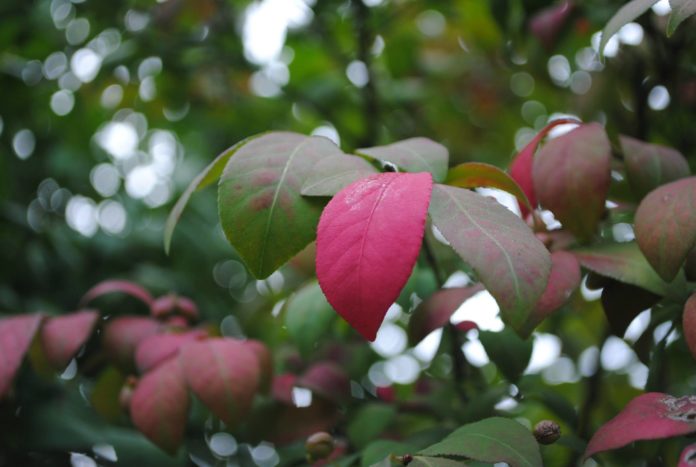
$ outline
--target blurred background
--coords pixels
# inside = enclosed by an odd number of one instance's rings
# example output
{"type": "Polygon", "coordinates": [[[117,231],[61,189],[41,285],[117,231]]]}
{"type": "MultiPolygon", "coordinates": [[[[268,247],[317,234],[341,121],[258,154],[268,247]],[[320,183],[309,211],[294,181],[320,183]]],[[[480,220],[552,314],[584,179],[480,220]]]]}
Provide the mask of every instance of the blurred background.
{"type": "MultiPolygon", "coordinates": [[[[330,137],[345,151],[423,135],[448,146],[452,164],[473,160],[504,166],[552,116],[568,115],[604,123],[612,136],[620,133],[675,147],[688,157],[693,171],[696,157],[696,28],[685,22],[669,40],[663,33],[670,4],[663,0],[608,41],[605,60],[598,59],[599,32],[623,0],[550,1],[546,0],[179,0],[98,2],[94,0],[2,0],[0,10],[0,311],[63,313],[75,309],[82,294],[101,279],[122,278],[138,282],[156,294],[175,291],[196,299],[204,318],[215,323],[232,316],[226,325],[267,341],[283,340],[282,330],[273,329],[275,296],[288,295],[302,280],[282,271],[265,281],[254,281],[225,240],[217,220],[215,188],[195,194],[174,235],[171,255],[163,254],[163,224],[175,200],[195,175],[219,153],[246,136],[270,130],[287,130],[330,137]]],[[[596,300],[584,323],[565,321],[566,330],[551,322],[538,339],[547,341],[531,374],[554,368],[545,377],[548,384],[569,384],[592,374],[591,365],[598,357],[596,324],[604,319],[596,300]]],[[[388,338],[373,348],[382,359],[401,358],[389,382],[412,384],[422,367],[414,354],[405,354],[405,335],[400,326],[387,325],[388,338]]],[[[641,389],[648,371],[622,339],[609,342],[607,370],[619,372],[622,391],[641,389]]],[[[481,346],[473,345],[466,355],[482,366],[488,362],[481,346]]],[[[486,308],[484,295],[476,306],[486,308]]]]}

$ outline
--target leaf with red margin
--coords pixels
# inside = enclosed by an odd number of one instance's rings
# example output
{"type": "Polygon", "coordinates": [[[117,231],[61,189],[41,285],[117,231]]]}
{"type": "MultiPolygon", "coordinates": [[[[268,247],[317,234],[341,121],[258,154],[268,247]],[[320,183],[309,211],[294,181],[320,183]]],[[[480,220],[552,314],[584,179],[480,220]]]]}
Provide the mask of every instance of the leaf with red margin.
{"type": "Polygon", "coordinates": [[[668,282],[672,281],[685,261],[688,254],[696,245],[696,177],[689,177],[662,186],[649,193],[641,202],[636,212],[635,219],[635,233],[637,242],[642,252],[661,278],[668,282]]]}
{"type": "Polygon", "coordinates": [[[545,289],[551,266],[550,254],[526,223],[507,209],[495,201],[466,190],[437,184],[433,189],[430,213],[433,222],[460,257],[474,269],[481,281],[498,303],[504,321],[518,331],[522,328],[533,308],[545,289]]]}
{"type": "Polygon", "coordinates": [[[229,338],[212,338],[188,344],[182,348],[179,357],[187,384],[192,391],[214,415],[218,417],[228,425],[233,426],[247,415],[251,407],[255,394],[259,388],[260,376],[259,361],[253,350],[242,341],[229,338]]]}
{"type": "Polygon", "coordinates": [[[449,153],[446,147],[425,137],[414,137],[387,145],[358,149],[355,153],[386,162],[391,162],[406,171],[415,173],[422,172],[429,172],[435,181],[440,182],[445,181],[449,159],[449,153]]]}
{"type": "Polygon", "coordinates": [[[465,188],[490,187],[499,189],[511,194],[516,197],[520,206],[524,206],[528,212],[534,210],[525,193],[522,189],[512,177],[497,167],[489,164],[476,162],[470,162],[461,164],[449,170],[447,179],[445,184],[465,188]]]}
{"type": "Polygon", "coordinates": [[[556,251],[551,254],[551,270],[546,289],[540,298],[524,326],[523,335],[528,337],[536,327],[551,314],[565,304],[568,300],[573,292],[580,286],[581,278],[580,264],[573,254],[563,251],[556,251]]]}
{"type": "Polygon", "coordinates": [[[685,304],[682,317],[684,336],[688,347],[693,357],[696,359],[696,292],[689,297],[685,304]]]}
{"type": "Polygon", "coordinates": [[[667,394],[651,392],[634,398],[618,415],[599,428],[590,441],[584,454],[584,459],[597,453],[620,448],[634,441],[660,439],[688,434],[696,431],[696,396],[685,396],[677,398],[667,394]]]}
{"type": "Polygon", "coordinates": [[[175,454],[183,439],[186,425],[189,402],[189,398],[182,370],[177,359],[170,360],[144,375],[139,381],[132,395],[130,402],[130,412],[131,418],[136,428],[155,444],[170,454],[175,454]]]}
{"type": "Polygon", "coordinates": [[[145,372],[177,354],[181,347],[190,342],[207,336],[206,331],[198,329],[182,333],[157,334],[144,338],[137,347],[135,354],[135,360],[137,368],[141,372],[145,372]]]}
{"type": "Polygon", "coordinates": [[[107,354],[111,360],[123,369],[131,371],[135,368],[135,362],[134,357],[136,348],[142,340],[159,332],[162,325],[150,317],[130,316],[124,316],[109,320],[105,326],[102,339],[102,344],[107,354]]]}
{"type": "Polygon", "coordinates": [[[350,185],[340,192],[328,203],[320,218],[317,234],[317,253],[316,266],[319,283],[328,301],[341,316],[367,340],[373,341],[386,313],[408,280],[420,250],[432,187],[432,176],[428,173],[383,173],[360,180],[350,185]]]}
{"type": "Polygon", "coordinates": [[[376,168],[361,157],[351,155],[327,156],[319,161],[314,167],[301,188],[301,194],[305,196],[333,196],[348,185],[356,181],[369,176],[378,172],[376,168]]]}
{"type": "Polygon", "coordinates": [[[62,316],[49,318],[44,324],[40,333],[41,342],[48,363],[57,370],[63,370],[80,348],[89,338],[99,318],[98,312],[91,310],[84,310],[62,316]]]}
{"type": "Polygon", "coordinates": [[[6,396],[25,355],[26,354],[43,318],[42,314],[31,314],[29,315],[19,315],[0,319],[0,399],[6,396]]]}
{"type": "Polygon", "coordinates": [[[449,321],[453,313],[467,300],[485,288],[480,284],[465,287],[449,288],[442,289],[434,293],[419,305],[413,312],[408,324],[408,333],[410,345],[415,345],[423,339],[433,331],[446,325],[449,321]]]}
{"type": "MultiPolygon", "coordinates": [[[[538,146],[549,131],[558,125],[565,124],[579,124],[579,121],[572,119],[558,119],[550,122],[515,156],[510,166],[510,175],[517,183],[523,191],[532,207],[536,207],[538,203],[534,187],[532,172],[535,154],[538,146]]],[[[520,208],[524,218],[530,211],[520,202],[520,208]]]]}
{"type": "Polygon", "coordinates": [[[696,467],[696,444],[692,444],[685,447],[682,452],[680,456],[678,467],[696,467]]]}
{"type": "Polygon", "coordinates": [[[342,368],[331,362],[318,362],[309,368],[296,382],[297,386],[309,389],[328,400],[332,401],[339,404],[347,400],[350,396],[350,380],[342,368]]]}
{"type": "Polygon", "coordinates": [[[588,241],[594,237],[600,220],[604,213],[606,200],[611,180],[610,160],[611,156],[611,146],[604,129],[599,123],[589,123],[581,126],[570,132],[548,142],[540,151],[534,161],[533,172],[534,187],[539,203],[544,207],[552,211],[563,227],[571,232],[581,241],[588,241]]]}
{"type": "Polygon", "coordinates": [[[87,291],[80,301],[80,306],[83,306],[93,300],[103,295],[117,292],[126,294],[138,299],[149,306],[152,304],[153,299],[149,292],[139,285],[129,281],[121,280],[107,280],[97,284],[87,291]]]}
{"type": "Polygon", "coordinates": [[[248,339],[242,342],[255,354],[259,362],[260,374],[260,391],[266,393],[270,390],[273,379],[274,368],[272,355],[267,346],[261,341],[250,339],[248,339]]]}
{"type": "Polygon", "coordinates": [[[660,145],[647,143],[621,134],[619,140],[622,148],[628,181],[634,193],[641,198],[657,187],[684,177],[688,177],[690,173],[688,163],[682,154],[675,149],[660,145]]]}

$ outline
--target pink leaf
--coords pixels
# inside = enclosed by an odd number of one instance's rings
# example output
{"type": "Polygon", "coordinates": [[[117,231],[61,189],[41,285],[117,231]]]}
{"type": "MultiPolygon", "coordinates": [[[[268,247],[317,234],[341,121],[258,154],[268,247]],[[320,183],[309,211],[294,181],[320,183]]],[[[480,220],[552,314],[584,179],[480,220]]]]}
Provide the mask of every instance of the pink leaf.
{"type": "Polygon", "coordinates": [[[123,369],[130,370],[134,369],[134,360],[135,350],[140,342],[144,339],[155,334],[159,331],[161,325],[153,319],[148,317],[130,316],[123,316],[108,321],[104,329],[102,344],[108,356],[118,365],[123,369]]]}
{"type": "Polygon", "coordinates": [[[344,402],[350,395],[350,380],[342,368],[331,362],[319,362],[310,367],[297,381],[297,386],[303,387],[309,389],[328,400],[338,403],[344,402]]]}
{"type": "Polygon", "coordinates": [[[265,393],[269,391],[273,377],[273,370],[274,368],[272,355],[267,346],[261,341],[248,339],[242,342],[256,355],[259,364],[260,374],[260,390],[265,393]]]}
{"type": "Polygon", "coordinates": [[[149,292],[140,286],[132,282],[123,280],[107,280],[97,284],[85,293],[80,302],[80,305],[83,306],[89,302],[103,295],[116,292],[124,293],[138,299],[149,306],[152,302],[152,297],[149,292]]]}
{"type": "Polygon", "coordinates": [[[32,314],[28,315],[21,315],[0,319],[0,399],[6,396],[10,388],[16,374],[39,326],[43,317],[41,314],[32,314]]]}
{"type": "Polygon", "coordinates": [[[98,311],[90,310],[85,310],[62,316],[54,317],[47,320],[40,333],[42,346],[44,350],[49,364],[58,370],[64,369],[83,344],[87,341],[91,334],[99,317],[98,311]]]}
{"type": "Polygon", "coordinates": [[[285,373],[274,377],[273,380],[271,393],[273,398],[288,405],[293,405],[292,395],[292,391],[295,386],[297,376],[290,373],[285,373]]]}
{"type": "Polygon", "coordinates": [[[174,454],[182,441],[186,425],[189,399],[182,371],[178,359],[172,359],[144,375],[137,384],[130,400],[130,414],[136,428],[155,444],[170,454],[174,454]]]}
{"type": "MultiPolygon", "coordinates": [[[[510,175],[518,184],[523,190],[532,206],[536,207],[538,203],[534,187],[532,172],[534,157],[537,148],[545,136],[556,126],[562,124],[569,124],[580,123],[576,120],[570,119],[558,119],[552,121],[545,127],[516,155],[511,164],[510,169],[510,175]]],[[[529,213],[523,203],[519,203],[523,218],[529,213]]]]}
{"type": "Polygon", "coordinates": [[[212,413],[229,425],[233,426],[247,415],[259,386],[260,374],[258,359],[252,350],[242,341],[229,338],[212,338],[191,343],[183,347],[179,356],[187,383],[193,392],[212,413]]]}
{"type": "Polygon", "coordinates": [[[652,392],[644,394],[635,398],[614,418],[599,428],[590,441],[584,454],[585,458],[604,451],[617,449],[635,441],[644,440],[660,439],[683,435],[696,431],[696,396],[675,397],[665,394],[652,392]]]}
{"type": "Polygon", "coordinates": [[[137,347],[135,354],[135,360],[137,368],[141,372],[145,372],[177,354],[179,350],[183,345],[195,340],[205,337],[208,334],[202,330],[194,330],[183,333],[156,334],[144,338],[137,347]]]}
{"type": "Polygon", "coordinates": [[[696,359],[696,292],[689,297],[685,304],[682,317],[683,323],[683,330],[685,339],[688,347],[693,357],[696,359]]]}
{"type": "Polygon", "coordinates": [[[572,1],[564,1],[563,3],[546,8],[535,14],[530,20],[529,27],[532,33],[543,45],[547,50],[551,50],[555,44],[557,36],[563,28],[565,23],[573,9],[574,5],[572,1]]]}
{"type": "Polygon", "coordinates": [[[426,216],[432,189],[432,176],[428,173],[385,173],[372,176],[353,183],[337,194],[326,206],[319,221],[317,237],[317,275],[321,287],[329,302],[347,322],[368,340],[373,341],[387,310],[396,299],[408,279],[417,258],[423,237],[426,216]]]}
{"type": "Polygon", "coordinates": [[[151,306],[151,315],[159,320],[173,314],[178,314],[183,316],[192,321],[198,318],[198,309],[196,305],[193,301],[186,297],[177,296],[176,294],[168,294],[154,300],[151,306]]]}
{"type": "Polygon", "coordinates": [[[418,343],[433,331],[444,326],[449,322],[450,318],[460,305],[477,293],[484,290],[483,285],[478,284],[467,287],[447,288],[439,290],[433,294],[418,306],[414,311],[408,324],[409,341],[414,345],[418,343]]]}
{"type": "Polygon", "coordinates": [[[679,462],[678,467],[696,467],[696,444],[692,444],[685,447],[681,454],[679,462]]]}

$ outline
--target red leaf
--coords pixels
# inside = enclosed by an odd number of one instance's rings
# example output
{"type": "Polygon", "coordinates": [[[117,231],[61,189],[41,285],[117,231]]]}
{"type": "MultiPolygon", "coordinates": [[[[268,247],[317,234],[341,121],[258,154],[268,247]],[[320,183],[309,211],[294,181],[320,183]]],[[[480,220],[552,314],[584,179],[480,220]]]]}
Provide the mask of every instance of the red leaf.
{"type": "Polygon", "coordinates": [[[666,438],[683,435],[696,431],[696,396],[685,396],[677,398],[667,394],[657,393],[647,393],[633,399],[617,416],[599,428],[590,441],[584,454],[585,458],[604,451],[618,449],[634,441],[666,438]]]}
{"type": "Polygon", "coordinates": [[[650,264],[665,281],[671,282],[685,261],[688,254],[696,245],[696,177],[689,177],[662,186],[649,193],[643,200],[636,211],[635,220],[635,234],[638,245],[650,264]]]}
{"type": "Polygon", "coordinates": [[[181,368],[178,359],[172,359],[144,375],[137,384],[130,400],[130,414],[136,428],[155,444],[170,454],[174,454],[182,441],[186,425],[189,402],[189,398],[181,368]]]}
{"type": "Polygon", "coordinates": [[[349,398],[350,394],[350,381],[347,375],[340,367],[333,363],[329,362],[319,362],[310,367],[297,381],[296,385],[302,387],[309,389],[318,395],[339,404],[349,398]]]}
{"type": "Polygon", "coordinates": [[[696,292],[689,297],[685,304],[682,317],[683,323],[683,330],[685,339],[688,347],[693,357],[696,359],[696,292]]]}
{"type": "Polygon", "coordinates": [[[80,305],[83,306],[89,302],[103,295],[116,292],[124,293],[136,298],[150,306],[153,300],[149,292],[140,286],[132,282],[123,280],[108,280],[99,283],[86,292],[80,301],[80,305]]]}
{"type": "Polygon", "coordinates": [[[696,444],[692,444],[685,447],[682,452],[680,458],[679,462],[678,467],[696,467],[696,444]]]}
{"type": "Polygon", "coordinates": [[[55,317],[48,319],[42,328],[40,335],[42,346],[45,352],[49,364],[58,370],[64,369],[83,344],[87,341],[91,334],[99,317],[98,312],[91,310],[85,310],[67,315],[55,317]]]}
{"type": "Polygon", "coordinates": [[[426,216],[432,189],[432,176],[428,173],[385,173],[372,176],[353,183],[337,194],[326,206],[319,221],[317,237],[317,275],[321,287],[329,302],[347,322],[368,340],[373,341],[387,310],[396,299],[409,277],[418,255],[423,237],[426,216]]]}
{"type": "Polygon", "coordinates": [[[450,318],[460,305],[477,293],[484,290],[483,285],[477,284],[468,287],[448,288],[442,289],[436,292],[418,306],[414,311],[408,324],[408,330],[409,340],[413,346],[418,343],[433,331],[444,326],[449,322],[450,318]]]}
{"type": "Polygon", "coordinates": [[[33,314],[29,315],[21,315],[0,319],[0,399],[6,395],[10,388],[16,374],[39,326],[43,317],[41,314],[33,314]]]}
{"type": "Polygon", "coordinates": [[[187,383],[193,392],[211,412],[222,420],[228,425],[233,426],[247,415],[251,407],[254,396],[259,387],[260,371],[257,356],[243,341],[227,338],[211,338],[189,344],[183,347],[179,356],[187,383]]]}
{"type": "Polygon", "coordinates": [[[292,392],[298,376],[288,373],[278,375],[273,378],[272,388],[271,392],[274,399],[289,405],[293,405],[292,392]]]}
{"type": "Polygon", "coordinates": [[[533,330],[538,325],[552,313],[565,304],[572,294],[579,286],[581,281],[580,264],[573,254],[563,251],[556,251],[551,254],[551,260],[552,262],[550,276],[545,290],[529,316],[523,330],[523,334],[528,336],[533,330]]]}
{"type": "Polygon", "coordinates": [[[610,166],[611,146],[605,131],[600,124],[592,123],[583,125],[568,133],[550,141],[541,149],[534,162],[533,173],[534,187],[538,200],[542,206],[552,211],[563,227],[571,232],[581,241],[589,241],[595,234],[599,222],[605,210],[605,203],[611,180],[610,166]]]}
{"type": "Polygon", "coordinates": [[[155,334],[159,331],[161,325],[156,321],[148,317],[130,316],[123,316],[111,320],[105,325],[102,343],[107,354],[113,361],[123,369],[130,370],[134,368],[134,358],[135,350],[140,342],[144,339],[155,334]]]}
{"type": "Polygon", "coordinates": [[[175,355],[183,345],[200,338],[207,336],[206,332],[202,330],[194,330],[183,333],[155,334],[144,338],[137,347],[135,354],[135,360],[137,368],[141,372],[145,372],[156,366],[175,355]]]}
{"type": "Polygon", "coordinates": [[[547,50],[551,50],[555,44],[557,36],[562,29],[565,23],[573,9],[574,5],[571,1],[564,1],[563,3],[546,8],[535,14],[530,20],[529,27],[532,33],[543,45],[547,50]]]}
{"type": "Polygon", "coordinates": [[[259,364],[260,374],[260,390],[265,393],[269,391],[273,377],[273,368],[274,368],[272,355],[267,346],[261,341],[248,339],[242,342],[256,355],[259,364]]]}
{"type": "Polygon", "coordinates": [[[168,294],[154,300],[151,306],[151,315],[158,319],[163,319],[169,315],[177,313],[192,321],[198,318],[198,309],[196,305],[193,301],[186,297],[177,296],[176,294],[168,294]]]}
{"type": "MultiPolygon", "coordinates": [[[[534,159],[534,155],[539,145],[545,136],[556,126],[562,124],[580,123],[576,120],[570,119],[558,119],[552,121],[545,127],[516,155],[511,164],[510,169],[510,175],[515,180],[525,193],[531,205],[535,208],[538,204],[533,182],[532,171],[534,159]]],[[[523,219],[529,213],[528,209],[521,203],[519,203],[523,219]]]]}

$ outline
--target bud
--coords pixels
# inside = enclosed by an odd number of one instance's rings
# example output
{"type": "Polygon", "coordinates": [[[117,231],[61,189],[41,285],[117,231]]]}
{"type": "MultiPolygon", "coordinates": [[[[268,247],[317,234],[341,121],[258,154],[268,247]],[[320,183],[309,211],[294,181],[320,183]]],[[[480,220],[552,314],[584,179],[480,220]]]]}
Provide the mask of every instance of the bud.
{"type": "Polygon", "coordinates": [[[551,444],[555,442],[559,439],[561,435],[561,431],[560,427],[556,422],[548,420],[543,420],[536,424],[533,433],[538,443],[546,445],[551,444]]]}
{"type": "Polygon", "coordinates": [[[305,444],[307,455],[309,462],[315,462],[315,461],[327,458],[334,450],[334,439],[329,433],[323,432],[317,432],[308,437],[305,444]]]}

